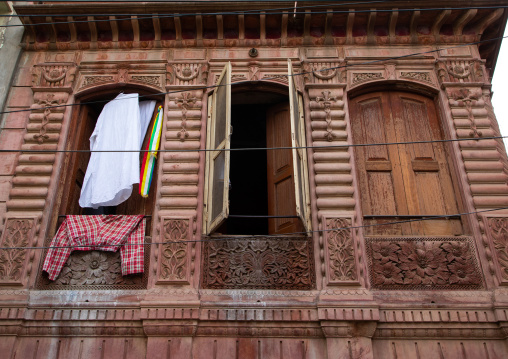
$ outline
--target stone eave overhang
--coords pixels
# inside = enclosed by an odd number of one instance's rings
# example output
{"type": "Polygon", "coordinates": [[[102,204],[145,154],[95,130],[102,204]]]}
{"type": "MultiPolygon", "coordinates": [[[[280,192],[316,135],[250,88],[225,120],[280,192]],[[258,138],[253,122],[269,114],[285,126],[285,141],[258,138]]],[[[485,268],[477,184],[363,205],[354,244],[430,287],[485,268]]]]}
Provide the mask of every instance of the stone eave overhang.
{"type": "Polygon", "coordinates": [[[227,2],[190,1],[184,2],[91,2],[85,4],[77,2],[46,2],[39,4],[16,4],[15,9],[26,29],[22,45],[28,50],[50,50],[156,48],[208,47],[304,46],[353,45],[406,45],[411,44],[448,45],[486,41],[479,45],[481,57],[486,60],[486,67],[494,69],[508,15],[508,9],[495,7],[508,5],[502,0],[487,0],[461,1],[459,10],[456,1],[393,1],[385,3],[357,4],[353,6],[349,3],[342,6],[336,2],[312,2],[298,1],[297,14],[293,10],[294,2],[227,2]],[[476,6],[490,8],[476,9],[463,9],[476,6]],[[257,13],[248,13],[253,10],[265,10],[257,13]]]}

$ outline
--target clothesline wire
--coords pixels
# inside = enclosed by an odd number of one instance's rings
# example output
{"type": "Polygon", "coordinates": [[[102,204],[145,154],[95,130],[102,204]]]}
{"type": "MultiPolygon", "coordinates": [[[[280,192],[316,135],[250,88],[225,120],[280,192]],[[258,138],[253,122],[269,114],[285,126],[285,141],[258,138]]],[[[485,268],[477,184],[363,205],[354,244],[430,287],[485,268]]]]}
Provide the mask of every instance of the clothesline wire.
{"type": "Polygon", "coordinates": [[[95,152],[100,153],[104,152],[108,153],[127,152],[142,152],[140,153],[149,152],[164,153],[171,152],[220,152],[253,151],[303,149],[317,149],[338,148],[361,147],[399,145],[423,144],[438,143],[472,141],[503,139],[508,137],[508,136],[494,136],[490,137],[466,138],[451,139],[416,141],[393,142],[377,143],[355,143],[349,144],[327,145],[300,146],[290,147],[262,147],[256,148],[202,149],[186,149],[164,150],[160,149],[152,151],[150,150],[71,150],[61,150],[43,149],[39,150],[35,149],[1,149],[0,153],[4,152],[48,153],[90,153],[95,152]]]}
{"type": "MultiPolygon", "coordinates": [[[[345,68],[368,65],[416,56],[434,53],[445,50],[460,48],[472,45],[477,45],[501,39],[508,38],[508,35],[483,40],[452,46],[425,51],[412,53],[408,54],[381,59],[372,60],[354,64],[346,64],[320,69],[315,69],[308,71],[304,71],[297,73],[281,75],[285,77],[292,77],[301,76],[317,72],[321,72],[345,68]]],[[[157,96],[175,94],[198,90],[207,90],[217,88],[224,86],[234,86],[253,83],[249,80],[244,80],[226,84],[215,84],[211,85],[177,90],[165,92],[161,92],[147,95],[139,95],[139,98],[152,98],[157,96]]],[[[76,106],[125,100],[126,99],[99,100],[76,103],[45,106],[40,107],[6,111],[1,111],[0,114],[16,113],[21,112],[43,111],[49,109],[76,106]]],[[[256,81],[257,83],[268,82],[271,80],[276,80],[279,78],[274,76],[275,77],[266,77],[256,81]]]]}
{"type": "MultiPolygon", "coordinates": [[[[29,15],[30,17],[73,16],[79,17],[88,16],[141,16],[136,18],[136,20],[143,20],[156,18],[161,19],[176,18],[180,18],[199,15],[203,16],[230,15],[255,15],[263,13],[267,15],[276,15],[289,14],[287,11],[277,12],[281,10],[292,10],[293,8],[278,8],[274,9],[267,9],[224,12],[200,13],[166,14],[108,14],[81,14],[75,15],[59,14],[49,15],[45,14],[39,15],[29,15]]],[[[312,14],[323,14],[376,13],[399,12],[422,11],[466,10],[489,10],[493,9],[508,8],[506,5],[497,5],[495,6],[478,6],[458,7],[414,8],[390,9],[342,10],[313,11],[312,14]]],[[[123,19],[112,19],[76,20],[70,21],[18,24],[0,25],[0,28],[15,27],[25,27],[68,24],[79,23],[94,23],[116,21],[129,21],[133,19],[125,18],[123,19]]],[[[298,9],[309,9],[321,7],[333,7],[339,5],[331,4],[326,5],[317,5],[302,7],[299,6],[298,9]]],[[[371,2],[353,3],[340,4],[340,6],[349,5],[366,4],[383,3],[388,1],[375,1],[371,2]]],[[[305,15],[306,11],[291,11],[290,14],[305,15]]],[[[25,17],[28,15],[16,15],[13,16],[25,17]]]]}
{"type": "MultiPolygon", "coordinates": [[[[18,250],[37,249],[50,249],[69,248],[92,247],[96,248],[103,247],[116,247],[129,246],[152,245],[166,245],[182,243],[214,242],[221,241],[249,240],[256,239],[262,239],[281,238],[281,234],[273,235],[268,234],[266,235],[242,235],[237,237],[229,235],[218,237],[208,237],[208,239],[194,240],[178,240],[166,242],[144,242],[140,244],[125,244],[113,245],[109,244],[99,245],[94,245],[90,244],[86,245],[58,246],[41,246],[19,247],[2,247],[0,250],[10,250],[14,249],[18,250]]],[[[421,216],[424,218],[419,218],[381,223],[368,224],[353,226],[338,227],[307,231],[285,233],[284,236],[297,235],[305,235],[313,233],[325,233],[335,231],[348,230],[382,226],[418,222],[430,220],[451,218],[468,215],[485,213],[508,209],[508,207],[500,207],[496,208],[445,215],[427,216],[421,216]]],[[[398,217],[397,215],[393,215],[393,217],[398,217]]]]}

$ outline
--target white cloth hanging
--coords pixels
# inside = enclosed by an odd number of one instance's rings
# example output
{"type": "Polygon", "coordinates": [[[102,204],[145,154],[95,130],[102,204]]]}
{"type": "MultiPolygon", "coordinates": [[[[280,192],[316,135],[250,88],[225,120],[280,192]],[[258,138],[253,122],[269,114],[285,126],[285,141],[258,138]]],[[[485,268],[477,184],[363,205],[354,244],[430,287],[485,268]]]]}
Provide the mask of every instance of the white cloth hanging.
{"type": "Polygon", "coordinates": [[[139,183],[139,173],[140,169],[139,158],[139,152],[120,152],[124,151],[139,151],[141,142],[144,136],[141,132],[139,94],[121,94],[105,105],[99,117],[95,128],[90,140],[90,150],[95,151],[107,151],[115,150],[115,152],[92,152],[85,176],[79,202],[80,207],[116,206],[129,198],[132,192],[133,184],[139,183]]]}
{"type": "Polygon", "coordinates": [[[139,103],[140,117],[141,128],[140,145],[140,149],[142,149],[143,140],[144,140],[146,132],[151,121],[154,111],[156,103],[156,101],[154,100],[150,100],[146,101],[142,101],[139,103]]]}

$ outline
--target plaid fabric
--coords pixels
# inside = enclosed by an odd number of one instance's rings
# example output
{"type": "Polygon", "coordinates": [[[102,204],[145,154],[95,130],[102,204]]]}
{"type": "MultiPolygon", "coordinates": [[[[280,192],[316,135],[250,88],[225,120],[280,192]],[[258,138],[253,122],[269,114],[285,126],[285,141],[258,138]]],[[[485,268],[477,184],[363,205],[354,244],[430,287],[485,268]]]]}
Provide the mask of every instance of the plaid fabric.
{"type": "Polygon", "coordinates": [[[57,247],[49,249],[42,269],[49,274],[50,281],[56,279],[71,253],[75,250],[91,250],[116,251],[120,248],[122,275],[144,272],[144,246],[145,220],[142,215],[129,216],[121,215],[98,215],[96,216],[67,216],[52,241],[50,247],[57,247]]]}

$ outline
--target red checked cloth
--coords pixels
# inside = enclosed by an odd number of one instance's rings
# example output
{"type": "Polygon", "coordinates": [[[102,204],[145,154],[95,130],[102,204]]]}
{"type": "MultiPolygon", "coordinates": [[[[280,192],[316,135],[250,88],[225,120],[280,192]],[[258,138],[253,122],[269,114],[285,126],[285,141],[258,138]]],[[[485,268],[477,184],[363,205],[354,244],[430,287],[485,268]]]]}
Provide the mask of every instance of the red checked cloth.
{"type": "Polygon", "coordinates": [[[46,256],[43,268],[49,275],[50,280],[56,279],[71,253],[75,250],[99,250],[116,252],[120,247],[122,275],[144,272],[144,246],[145,220],[142,215],[129,216],[123,215],[107,215],[75,216],[71,215],[66,217],[52,241],[50,247],[46,256]]]}

